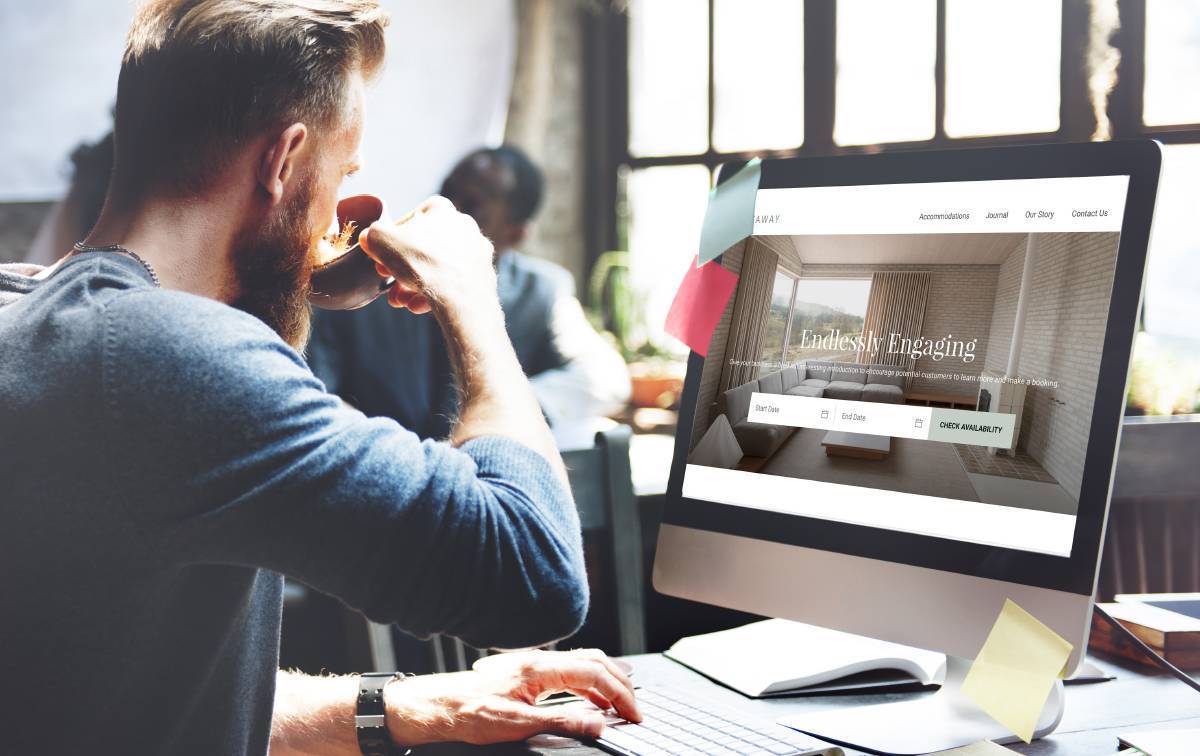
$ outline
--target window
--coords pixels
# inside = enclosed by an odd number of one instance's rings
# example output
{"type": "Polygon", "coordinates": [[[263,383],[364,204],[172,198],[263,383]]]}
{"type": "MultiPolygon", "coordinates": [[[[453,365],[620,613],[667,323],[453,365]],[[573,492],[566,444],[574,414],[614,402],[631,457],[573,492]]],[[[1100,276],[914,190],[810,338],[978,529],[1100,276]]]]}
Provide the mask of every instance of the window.
{"type": "MultiPolygon", "coordinates": [[[[674,343],[660,332],[666,309],[686,263],[693,254],[711,173],[723,163],[755,156],[823,155],[881,150],[1088,140],[1096,124],[1088,83],[1089,3],[1037,0],[984,3],[973,0],[841,0],[806,3],[802,0],[629,0],[628,13],[620,18],[627,50],[614,77],[628,86],[628,140],[617,149],[609,169],[628,176],[627,203],[613,209],[607,239],[626,239],[645,304],[645,327],[659,344],[674,343]]],[[[1152,332],[1197,320],[1194,299],[1200,267],[1193,208],[1200,186],[1200,56],[1200,5],[1192,0],[1121,0],[1119,31],[1112,38],[1121,60],[1107,110],[1114,139],[1151,136],[1169,144],[1147,281],[1145,323],[1152,332]]],[[[617,108],[608,132],[625,133],[624,110],[617,108]]],[[[609,247],[593,244],[596,255],[609,247]]]]}
{"type": "Polygon", "coordinates": [[[1062,3],[1048,0],[1009,0],[1001,5],[970,0],[946,0],[946,106],[945,131],[951,137],[1058,131],[1059,125],[1060,56],[1062,3]]]}
{"type": "Polygon", "coordinates": [[[1200,6],[1189,0],[1147,0],[1143,3],[1122,4],[1122,25],[1132,27],[1130,45],[1141,45],[1145,59],[1143,72],[1136,67],[1119,71],[1128,89],[1141,90],[1142,112],[1124,115],[1131,128],[1115,136],[1151,136],[1165,142],[1161,180],[1156,202],[1154,231],[1148,254],[1142,326],[1176,366],[1187,365],[1172,376],[1175,381],[1196,383],[1195,362],[1200,359],[1200,340],[1194,327],[1199,313],[1195,293],[1200,287],[1200,224],[1196,212],[1200,186],[1200,48],[1200,6]]]}
{"type": "Polygon", "coordinates": [[[787,333],[795,289],[795,278],[777,270],[767,318],[764,326],[762,360],[764,364],[760,366],[760,374],[768,373],[780,368],[787,345],[787,333]]]}
{"type": "Polygon", "coordinates": [[[837,72],[834,138],[839,145],[854,145],[927,140],[935,135],[935,110],[936,4],[934,0],[909,0],[899,3],[888,0],[839,0],[836,44],[837,72]]]}
{"type": "Polygon", "coordinates": [[[628,208],[628,244],[631,251],[630,272],[632,289],[642,309],[640,320],[646,332],[631,335],[638,342],[646,341],[685,355],[687,349],[661,332],[673,295],[698,249],[699,234],[706,206],[711,174],[703,165],[653,167],[629,172],[625,185],[628,208]]]}
{"type": "Polygon", "coordinates": [[[713,57],[714,89],[713,148],[722,152],[796,148],[803,142],[803,3],[792,0],[714,0],[713,57]]]}
{"type": "Polygon", "coordinates": [[[629,4],[629,97],[630,117],[629,154],[647,156],[703,152],[707,149],[708,97],[708,14],[704,4],[690,0],[643,0],[629,4]]]}
{"type": "Polygon", "coordinates": [[[855,337],[862,333],[870,287],[870,279],[798,278],[777,270],[767,319],[764,327],[760,374],[765,374],[794,363],[809,359],[822,359],[836,361],[855,361],[855,354],[846,352],[824,350],[812,344],[816,339],[834,332],[847,337],[855,337]]]}
{"type": "MultiPolygon", "coordinates": [[[[1155,212],[1155,225],[1147,264],[1144,327],[1152,333],[1182,340],[1195,340],[1197,317],[1200,313],[1196,301],[1196,292],[1200,290],[1200,219],[1197,215],[1197,199],[1200,195],[1200,144],[1165,146],[1162,176],[1155,212]]],[[[1200,345],[1193,345],[1192,351],[1200,352],[1200,345]]]]}
{"type": "Polygon", "coordinates": [[[1200,124],[1200,10],[1194,0],[1146,0],[1145,57],[1145,77],[1143,121],[1146,125],[1200,124]]]}
{"type": "Polygon", "coordinates": [[[803,140],[803,2],[792,0],[630,0],[627,16],[628,145],[622,168],[625,204],[614,212],[614,221],[625,224],[613,236],[626,239],[630,254],[632,283],[641,307],[645,341],[679,353],[683,348],[661,331],[672,296],[698,245],[698,235],[712,178],[711,169],[745,150],[796,148],[803,140]]]}
{"type": "Polygon", "coordinates": [[[814,339],[836,332],[841,336],[856,337],[862,333],[870,288],[870,279],[839,279],[801,278],[797,280],[786,359],[789,364],[808,359],[820,359],[836,361],[854,361],[855,356],[853,352],[823,350],[807,345],[814,339]]]}

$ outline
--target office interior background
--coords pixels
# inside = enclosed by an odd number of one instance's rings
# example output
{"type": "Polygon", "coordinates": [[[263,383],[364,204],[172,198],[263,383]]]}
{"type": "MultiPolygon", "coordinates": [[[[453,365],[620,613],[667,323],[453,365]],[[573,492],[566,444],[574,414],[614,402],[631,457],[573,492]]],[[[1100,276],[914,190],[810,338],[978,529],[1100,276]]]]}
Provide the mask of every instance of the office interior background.
{"type": "MultiPolygon", "coordinates": [[[[661,328],[672,296],[697,246],[707,193],[721,164],[745,159],[1150,137],[1164,143],[1165,162],[1099,592],[1200,591],[1200,484],[1192,461],[1200,455],[1200,151],[1200,6],[1187,0],[555,0],[383,0],[392,13],[387,69],[369,92],[363,167],[344,191],[377,193],[398,210],[433,194],[456,159],[478,145],[510,142],[523,147],[547,174],[547,198],[524,252],[557,262],[573,274],[584,309],[627,361],[634,387],[630,405],[597,423],[607,448],[573,450],[596,603],[588,623],[571,645],[594,644],[614,653],[662,649],[681,636],[736,624],[747,617],[655,595],[647,577],[670,459],[686,349],[661,328]]],[[[0,261],[22,261],[71,180],[71,151],[106,134],[130,3],[125,0],[48,0],[35,4],[4,3],[0,13],[0,94],[8,105],[0,111],[0,261]]],[[[353,668],[372,638],[321,596],[291,585],[284,647],[302,667],[353,668]]],[[[794,282],[783,281],[772,317],[783,324],[799,316],[794,282]]],[[[474,651],[434,639],[431,664],[452,667],[474,651]]]]}

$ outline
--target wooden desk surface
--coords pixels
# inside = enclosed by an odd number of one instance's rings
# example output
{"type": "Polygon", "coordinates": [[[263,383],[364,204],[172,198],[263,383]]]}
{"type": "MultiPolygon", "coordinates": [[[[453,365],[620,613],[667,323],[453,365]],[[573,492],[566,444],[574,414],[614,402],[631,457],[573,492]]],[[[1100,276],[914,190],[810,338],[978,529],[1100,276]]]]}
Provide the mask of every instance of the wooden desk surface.
{"type": "MultiPolygon", "coordinates": [[[[1066,756],[1090,756],[1117,752],[1117,735],[1131,731],[1200,727],[1200,695],[1174,679],[1143,668],[1104,658],[1088,657],[1091,662],[1118,678],[1112,682],[1067,686],[1066,709],[1062,723],[1050,737],[1027,745],[1020,743],[1009,747],[1022,754],[1066,756]]],[[[827,695],[766,700],[752,700],[721,686],[658,654],[627,657],[634,666],[634,681],[640,684],[683,685],[691,693],[761,718],[776,718],[806,708],[832,708],[884,702],[928,693],[854,694],[827,695]]],[[[454,745],[414,749],[415,754],[459,755],[488,753],[509,756],[539,754],[546,756],[596,756],[604,751],[572,741],[555,739],[559,742],[488,747],[484,748],[454,745]]],[[[846,749],[849,756],[860,756],[860,752],[846,749]]]]}

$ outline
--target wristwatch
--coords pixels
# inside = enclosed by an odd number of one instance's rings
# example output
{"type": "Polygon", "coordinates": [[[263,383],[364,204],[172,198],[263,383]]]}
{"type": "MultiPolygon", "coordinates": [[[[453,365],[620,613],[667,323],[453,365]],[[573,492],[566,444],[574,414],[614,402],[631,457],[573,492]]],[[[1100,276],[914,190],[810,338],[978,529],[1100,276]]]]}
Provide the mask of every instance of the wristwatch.
{"type": "Polygon", "coordinates": [[[360,675],[360,681],[356,707],[355,722],[357,742],[363,756],[400,756],[411,753],[411,749],[398,749],[392,746],[386,725],[383,693],[386,685],[393,680],[404,680],[413,674],[400,672],[390,673],[369,673],[360,675]]]}

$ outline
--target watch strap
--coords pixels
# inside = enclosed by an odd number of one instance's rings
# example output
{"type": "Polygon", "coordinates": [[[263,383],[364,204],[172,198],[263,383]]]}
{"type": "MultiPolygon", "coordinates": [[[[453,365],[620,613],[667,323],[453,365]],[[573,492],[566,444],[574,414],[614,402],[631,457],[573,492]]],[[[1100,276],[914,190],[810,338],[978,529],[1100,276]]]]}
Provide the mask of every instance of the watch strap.
{"type": "Polygon", "coordinates": [[[384,689],[389,682],[407,677],[405,673],[383,673],[369,673],[360,675],[359,689],[357,699],[355,719],[356,737],[362,756],[398,756],[398,754],[408,753],[408,749],[399,750],[393,747],[389,736],[385,718],[384,689]]]}

